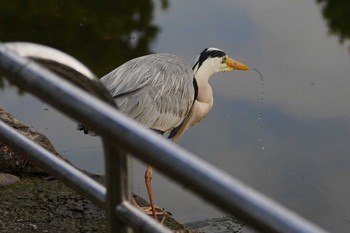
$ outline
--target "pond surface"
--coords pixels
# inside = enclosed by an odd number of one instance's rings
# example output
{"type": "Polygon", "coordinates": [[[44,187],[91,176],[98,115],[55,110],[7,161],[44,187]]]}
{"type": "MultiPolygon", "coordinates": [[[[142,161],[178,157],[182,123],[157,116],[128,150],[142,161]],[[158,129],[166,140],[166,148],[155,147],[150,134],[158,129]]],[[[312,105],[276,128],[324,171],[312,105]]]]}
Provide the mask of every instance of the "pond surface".
{"type": "MultiPolygon", "coordinates": [[[[217,75],[211,79],[215,101],[213,110],[204,121],[187,132],[179,144],[258,190],[332,232],[346,233],[350,231],[350,152],[349,148],[350,130],[350,84],[349,29],[345,30],[331,23],[332,14],[331,1],[319,4],[314,1],[241,0],[235,1],[186,0],[163,1],[128,1],[124,3],[106,0],[105,5],[91,2],[81,3],[66,1],[49,1],[38,6],[35,1],[2,1],[0,7],[3,11],[0,17],[1,26],[0,41],[30,41],[52,46],[75,56],[101,76],[130,58],[153,52],[163,52],[174,53],[192,64],[199,52],[210,46],[223,49],[232,57],[260,71],[264,79],[263,84],[256,72],[235,72],[217,75]]],[[[98,173],[103,174],[103,159],[100,139],[76,132],[76,123],[59,114],[51,107],[26,94],[19,95],[17,90],[2,81],[5,88],[0,91],[0,105],[25,123],[46,134],[60,153],[82,168],[98,173]]],[[[171,211],[176,218],[184,223],[225,216],[225,214],[202,202],[181,187],[171,182],[160,174],[155,173],[153,183],[154,191],[157,204],[171,211]]],[[[134,161],[134,192],[142,196],[147,196],[143,182],[144,165],[134,161]]],[[[345,2],[339,13],[350,10],[350,6],[345,2]]],[[[350,25],[349,18],[344,18],[345,22],[350,25]]]]}

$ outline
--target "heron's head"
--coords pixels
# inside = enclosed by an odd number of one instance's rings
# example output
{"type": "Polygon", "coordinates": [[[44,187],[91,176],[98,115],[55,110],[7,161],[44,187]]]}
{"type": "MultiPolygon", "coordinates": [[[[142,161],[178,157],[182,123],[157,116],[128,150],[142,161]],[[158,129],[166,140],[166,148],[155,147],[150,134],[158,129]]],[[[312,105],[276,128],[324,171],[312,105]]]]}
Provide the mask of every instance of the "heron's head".
{"type": "Polygon", "coordinates": [[[209,76],[216,73],[221,72],[226,72],[234,70],[247,70],[251,69],[247,66],[229,57],[226,53],[219,49],[215,48],[206,48],[201,52],[196,61],[194,66],[193,67],[194,74],[195,74],[200,71],[206,72],[205,73],[209,76]]]}

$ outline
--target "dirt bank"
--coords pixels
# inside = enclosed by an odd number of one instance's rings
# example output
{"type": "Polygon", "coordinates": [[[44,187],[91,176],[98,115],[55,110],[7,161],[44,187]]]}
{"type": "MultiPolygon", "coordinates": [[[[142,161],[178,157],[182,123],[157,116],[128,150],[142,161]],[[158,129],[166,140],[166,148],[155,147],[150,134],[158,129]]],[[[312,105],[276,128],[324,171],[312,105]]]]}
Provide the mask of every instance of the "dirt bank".
{"type": "MultiPolygon", "coordinates": [[[[25,155],[17,153],[9,148],[9,147],[0,141],[0,232],[90,232],[105,232],[105,216],[104,211],[93,204],[67,187],[61,182],[50,175],[27,159],[25,155]]],[[[64,159],[59,155],[50,142],[43,134],[33,131],[6,112],[0,108],[0,119],[10,125],[21,133],[28,137],[52,152],[58,157],[64,159]]],[[[176,230],[181,230],[185,228],[171,217],[167,217],[164,224],[170,228],[176,230]]],[[[89,175],[99,182],[103,184],[103,177],[91,174],[89,175]]],[[[135,197],[141,206],[148,203],[139,197],[135,197]]]]}

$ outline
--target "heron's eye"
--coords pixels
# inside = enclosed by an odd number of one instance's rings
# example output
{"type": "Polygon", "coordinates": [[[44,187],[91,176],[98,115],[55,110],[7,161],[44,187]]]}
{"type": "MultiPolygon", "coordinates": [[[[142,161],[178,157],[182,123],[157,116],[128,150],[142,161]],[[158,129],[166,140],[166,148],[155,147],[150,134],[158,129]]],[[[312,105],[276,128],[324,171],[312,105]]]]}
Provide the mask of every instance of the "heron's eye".
{"type": "Polygon", "coordinates": [[[227,57],[223,57],[222,62],[223,63],[225,63],[227,61],[227,57]]]}

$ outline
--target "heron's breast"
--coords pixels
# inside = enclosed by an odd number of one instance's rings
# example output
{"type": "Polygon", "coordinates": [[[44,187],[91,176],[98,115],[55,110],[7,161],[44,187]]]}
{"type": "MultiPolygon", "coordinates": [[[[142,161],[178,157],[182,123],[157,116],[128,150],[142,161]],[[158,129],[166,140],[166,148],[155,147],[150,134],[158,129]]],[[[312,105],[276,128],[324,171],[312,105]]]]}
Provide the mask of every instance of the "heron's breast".
{"type": "Polygon", "coordinates": [[[190,123],[189,127],[190,127],[201,121],[201,120],[205,118],[210,111],[213,105],[213,100],[209,102],[200,102],[196,100],[194,103],[193,107],[189,115],[190,115],[189,118],[190,123]]]}
{"type": "Polygon", "coordinates": [[[174,142],[180,139],[187,129],[191,127],[199,122],[203,119],[204,119],[211,109],[213,105],[213,100],[209,102],[200,102],[196,99],[195,101],[190,112],[184,120],[179,130],[173,138],[174,142]]]}

